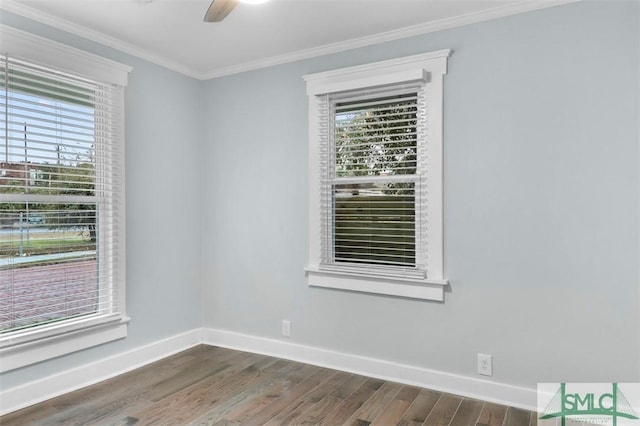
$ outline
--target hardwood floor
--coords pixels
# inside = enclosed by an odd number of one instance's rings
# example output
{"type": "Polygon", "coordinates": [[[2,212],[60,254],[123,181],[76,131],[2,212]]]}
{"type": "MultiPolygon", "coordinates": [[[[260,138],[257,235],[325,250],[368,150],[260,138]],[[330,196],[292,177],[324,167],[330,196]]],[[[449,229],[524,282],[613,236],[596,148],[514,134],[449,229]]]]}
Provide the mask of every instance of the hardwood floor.
{"type": "Polygon", "coordinates": [[[339,425],[343,424],[362,425],[534,426],[537,418],[531,412],[481,401],[271,357],[202,345],[106,381],[0,417],[1,425],[182,425],[339,425]]]}

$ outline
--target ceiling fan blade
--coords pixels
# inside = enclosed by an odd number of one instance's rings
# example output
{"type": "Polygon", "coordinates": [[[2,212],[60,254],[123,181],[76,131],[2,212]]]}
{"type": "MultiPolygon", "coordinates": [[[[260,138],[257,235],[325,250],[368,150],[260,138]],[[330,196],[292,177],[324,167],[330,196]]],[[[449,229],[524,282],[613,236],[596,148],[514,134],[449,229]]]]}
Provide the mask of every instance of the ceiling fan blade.
{"type": "Polygon", "coordinates": [[[237,4],[239,0],[213,0],[208,9],[205,15],[204,20],[206,22],[219,22],[223,20],[234,8],[237,4]]]}

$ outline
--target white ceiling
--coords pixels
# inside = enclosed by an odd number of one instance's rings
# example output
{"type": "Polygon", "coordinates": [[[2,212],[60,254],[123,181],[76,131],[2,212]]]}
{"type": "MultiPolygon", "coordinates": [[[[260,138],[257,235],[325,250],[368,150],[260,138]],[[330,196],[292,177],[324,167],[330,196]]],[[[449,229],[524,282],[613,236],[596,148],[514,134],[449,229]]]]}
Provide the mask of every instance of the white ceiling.
{"type": "Polygon", "coordinates": [[[376,43],[546,7],[567,2],[572,0],[277,0],[259,5],[239,4],[222,23],[204,23],[203,18],[211,0],[0,0],[0,6],[4,9],[76,34],[135,55],[196,78],[204,79],[376,43]]]}

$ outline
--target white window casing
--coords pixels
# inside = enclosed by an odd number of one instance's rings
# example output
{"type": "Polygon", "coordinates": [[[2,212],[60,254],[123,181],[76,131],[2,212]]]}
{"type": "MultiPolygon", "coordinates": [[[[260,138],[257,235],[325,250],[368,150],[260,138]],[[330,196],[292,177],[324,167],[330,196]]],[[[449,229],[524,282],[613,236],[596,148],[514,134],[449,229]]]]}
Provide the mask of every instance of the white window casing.
{"type": "Polygon", "coordinates": [[[444,288],[448,283],[444,273],[443,234],[443,82],[450,50],[439,51],[304,76],[309,100],[309,258],[306,269],[310,286],[314,286],[429,300],[444,301],[444,288]],[[380,165],[371,160],[336,155],[344,146],[337,147],[342,120],[351,125],[347,117],[351,105],[367,117],[364,125],[346,128],[361,137],[346,149],[359,150],[358,144],[375,134],[382,140],[374,145],[381,151],[390,146],[410,150],[414,156],[411,164],[401,155],[387,161],[385,171],[375,170],[380,165]],[[404,243],[399,244],[395,230],[393,240],[377,247],[377,233],[385,233],[386,220],[401,221],[416,233],[404,243]],[[413,144],[399,145],[388,141],[395,136],[388,133],[381,134],[376,129],[387,125],[376,126],[369,123],[387,119],[411,133],[413,144]],[[344,236],[345,217],[354,211],[362,212],[361,204],[348,200],[362,198],[370,214],[357,213],[357,224],[349,232],[358,234],[344,236]],[[394,213],[402,203],[409,204],[415,199],[414,210],[408,215],[394,213]],[[399,111],[416,111],[413,115],[397,111],[404,98],[409,109],[399,111]],[[343,160],[358,172],[341,173],[343,160]],[[393,192],[387,188],[394,186],[408,189],[393,192]],[[365,188],[364,192],[356,190],[349,196],[349,188],[365,188]],[[406,194],[404,198],[390,194],[406,194]]]}
{"type": "Polygon", "coordinates": [[[55,260],[46,259],[52,271],[75,274],[73,256],[90,259],[88,276],[94,276],[95,290],[77,290],[73,303],[50,295],[42,295],[41,299],[50,300],[47,307],[27,305],[25,297],[35,300],[45,286],[32,284],[33,278],[15,278],[17,269],[27,269],[37,262],[26,253],[15,256],[0,253],[0,287],[5,297],[0,302],[0,373],[125,337],[127,333],[125,262],[124,90],[131,67],[31,34],[1,24],[0,29],[0,46],[2,85],[1,101],[2,127],[0,159],[4,172],[0,180],[0,205],[27,205],[24,223],[20,212],[19,233],[7,208],[3,213],[5,231],[23,237],[24,230],[40,228],[40,232],[58,236],[64,228],[90,236],[91,244],[82,252],[54,251],[55,260]],[[24,149],[18,137],[17,123],[24,121],[24,149]],[[61,151],[68,151],[66,162],[61,160],[61,151]],[[23,165],[26,171],[21,175],[16,165],[23,165]],[[39,210],[28,211],[30,205],[38,205],[39,210]],[[25,293],[14,291],[19,285],[25,293]],[[45,315],[60,315],[51,319],[45,315]]]}

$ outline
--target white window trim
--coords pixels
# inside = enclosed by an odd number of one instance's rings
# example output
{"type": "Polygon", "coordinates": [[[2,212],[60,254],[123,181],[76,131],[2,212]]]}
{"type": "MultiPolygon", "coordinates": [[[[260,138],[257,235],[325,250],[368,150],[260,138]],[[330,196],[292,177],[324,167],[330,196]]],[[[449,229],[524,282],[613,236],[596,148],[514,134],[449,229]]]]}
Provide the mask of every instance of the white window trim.
{"type": "MultiPolygon", "coordinates": [[[[128,318],[126,314],[125,251],[125,211],[124,206],[125,194],[123,189],[117,196],[120,208],[115,212],[121,238],[118,260],[117,274],[113,278],[119,297],[119,311],[109,316],[95,317],[91,316],[28,332],[9,338],[2,339],[0,334],[0,373],[126,337],[128,318]]],[[[4,54],[52,69],[85,77],[95,80],[120,86],[118,102],[124,107],[124,87],[127,83],[128,75],[132,68],[114,61],[4,25],[0,25],[0,54],[4,54]]],[[[121,159],[121,169],[117,175],[121,181],[119,186],[124,189],[124,115],[118,129],[120,145],[117,153],[121,159]]]]}
{"type": "Polygon", "coordinates": [[[87,52],[79,49],[19,30],[6,25],[0,25],[0,54],[8,54],[15,59],[22,59],[45,67],[83,76],[98,81],[115,84],[123,87],[127,85],[128,75],[132,67],[87,52]]]}
{"type": "Polygon", "coordinates": [[[306,269],[310,286],[331,288],[428,300],[444,301],[444,287],[449,284],[444,274],[443,218],[443,80],[447,70],[447,59],[452,52],[446,49],[428,53],[303,76],[306,82],[309,101],[309,257],[306,269]],[[319,95],[330,93],[407,82],[423,81],[428,87],[427,103],[429,138],[427,143],[428,147],[427,182],[429,194],[427,213],[429,228],[427,240],[427,273],[425,279],[396,276],[382,276],[368,273],[364,270],[358,272],[333,270],[329,271],[320,268],[321,248],[320,222],[321,218],[321,189],[319,143],[319,95]]]}

